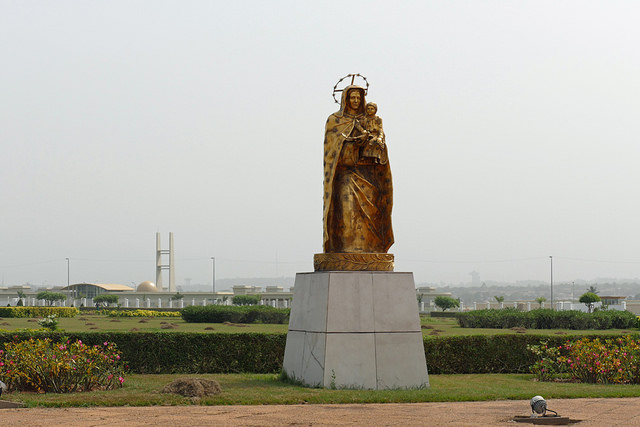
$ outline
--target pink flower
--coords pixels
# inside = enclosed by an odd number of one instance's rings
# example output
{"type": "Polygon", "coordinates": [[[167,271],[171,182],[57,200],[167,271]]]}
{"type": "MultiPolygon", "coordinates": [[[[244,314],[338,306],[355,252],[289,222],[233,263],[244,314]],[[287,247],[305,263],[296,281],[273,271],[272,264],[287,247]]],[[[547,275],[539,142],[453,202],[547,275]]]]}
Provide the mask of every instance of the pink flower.
{"type": "Polygon", "coordinates": [[[104,346],[107,346],[108,344],[108,342],[104,342],[104,346]]]}
{"type": "Polygon", "coordinates": [[[118,379],[121,385],[122,384],[123,384],[125,380],[124,379],[121,375],[118,379]]]}

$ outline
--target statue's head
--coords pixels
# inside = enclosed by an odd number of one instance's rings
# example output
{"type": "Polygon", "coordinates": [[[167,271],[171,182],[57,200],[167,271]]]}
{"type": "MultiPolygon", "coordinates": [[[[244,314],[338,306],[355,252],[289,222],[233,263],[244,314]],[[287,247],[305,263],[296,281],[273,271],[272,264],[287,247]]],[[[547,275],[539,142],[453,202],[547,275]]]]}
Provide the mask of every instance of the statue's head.
{"type": "Polygon", "coordinates": [[[369,116],[374,116],[377,112],[377,108],[378,110],[377,104],[373,102],[368,102],[366,105],[366,115],[369,116]]]}
{"type": "Polygon", "coordinates": [[[348,112],[352,114],[364,114],[365,110],[365,92],[364,88],[357,86],[349,86],[344,89],[342,95],[341,110],[344,112],[348,112]]]}

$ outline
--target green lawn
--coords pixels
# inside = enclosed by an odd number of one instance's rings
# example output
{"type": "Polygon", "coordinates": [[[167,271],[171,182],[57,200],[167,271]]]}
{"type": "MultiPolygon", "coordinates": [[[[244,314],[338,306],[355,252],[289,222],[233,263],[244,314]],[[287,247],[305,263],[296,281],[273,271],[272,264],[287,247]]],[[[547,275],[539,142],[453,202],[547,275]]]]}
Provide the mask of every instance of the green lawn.
{"type": "MultiPolygon", "coordinates": [[[[71,332],[113,332],[117,331],[124,332],[131,331],[148,332],[167,331],[190,332],[209,332],[224,333],[255,332],[262,333],[287,332],[287,324],[253,324],[249,325],[241,324],[195,323],[187,323],[179,317],[126,318],[122,317],[114,318],[103,315],[83,313],[73,318],[60,318],[58,326],[60,330],[71,332]]],[[[24,328],[36,329],[40,328],[35,319],[17,318],[1,318],[0,323],[0,328],[11,331],[24,328]]]]}
{"type": "Polygon", "coordinates": [[[281,382],[276,375],[258,374],[205,374],[201,375],[127,375],[124,388],[110,391],[66,394],[54,394],[14,393],[3,395],[3,399],[25,403],[26,407],[46,406],[51,407],[118,406],[177,405],[232,405],[297,404],[301,403],[324,404],[367,403],[395,403],[529,399],[535,394],[542,394],[546,399],[597,397],[640,397],[640,385],[605,385],[534,382],[531,375],[515,374],[491,375],[430,375],[430,389],[414,390],[387,390],[379,391],[357,390],[334,390],[302,387],[281,382]],[[223,391],[220,395],[204,398],[199,402],[176,395],[159,393],[163,386],[180,377],[188,377],[214,379],[220,383],[223,391]]]}
{"type": "MultiPolygon", "coordinates": [[[[188,323],[180,318],[111,318],[103,315],[93,314],[81,314],[73,318],[59,318],[59,328],[69,332],[86,332],[95,331],[99,332],[126,331],[154,332],[161,331],[236,333],[246,332],[267,333],[287,333],[287,324],[230,324],[208,323],[188,323]]],[[[432,318],[428,316],[421,316],[422,331],[425,336],[489,335],[523,333],[527,334],[572,335],[607,334],[616,335],[636,331],[614,329],[610,330],[587,330],[583,331],[528,329],[530,330],[506,329],[461,328],[453,318],[432,318]]],[[[11,331],[24,328],[35,329],[39,328],[35,319],[15,318],[2,318],[0,322],[0,329],[11,331]]]]}
{"type": "MultiPolygon", "coordinates": [[[[302,387],[281,382],[274,374],[261,375],[257,374],[149,375],[132,374],[126,376],[125,387],[117,390],[99,392],[64,394],[10,393],[2,396],[9,400],[23,402],[27,407],[46,406],[56,407],[107,406],[191,405],[331,403],[362,403],[460,401],[508,399],[530,399],[533,394],[540,394],[548,398],[610,397],[640,397],[640,385],[606,385],[534,382],[532,375],[516,374],[490,375],[430,375],[431,388],[419,390],[395,390],[377,391],[355,390],[332,390],[302,387]],[[196,401],[181,396],[158,393],[162,387],[178,377],[198,377],[218,380],[224,390],[222,394],[196,401]]],[[[103,315],[83,313],[74,318],[61,318],[59,328],[70,332],[83,331],[142,331],[219,332],[223,333],[240,332],[287,332],[287,325],[254,324],[250,325],[216,324],[189,324],[178,318],[110,318],[103,315]]],[[[555,334],[580,334],[603,333],[618,334],[629,331],[612,330],[608,331],[574,331],[475,329],[460,328],[454,319],[421,317],[422,330],[426,336],[486,335],[516,333],[555,334]]],[[[24,328],[38,329],[35,319],[0,319],[0,329],[13,330],[24,328]]]]}
{"type": "Polygon", "coordinates": [[[594,334],[603,335],[616,335],[625,334],[638,331],[638,329],[626,330],[615,329],[603,330],[576,330],[562,329],[558,330],[540,329],[525,329],[521,328],[505,329],[471,328],[464,328],[460,327],[455,319],[451,318],[433,318],[429,316],[421,316],[421,324],[424,336],[446,336],[479,335],[520,334],[551,335],[590,335],[594,334]]]}

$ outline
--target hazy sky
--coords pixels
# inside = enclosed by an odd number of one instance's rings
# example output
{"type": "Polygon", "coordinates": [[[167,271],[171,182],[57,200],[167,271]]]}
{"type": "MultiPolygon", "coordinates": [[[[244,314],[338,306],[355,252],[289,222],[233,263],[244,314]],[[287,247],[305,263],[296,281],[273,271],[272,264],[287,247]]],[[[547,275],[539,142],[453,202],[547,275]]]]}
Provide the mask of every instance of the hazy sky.
{"type": "Polygon", "coordinates": [[[167,248],[169,231],[175,234],[177,284],[211,282],[212,257],[216,257],[216,278],[286,276],[312,270],[313,254],[322,251],[322,148],[325,119],[338,108],[331,96],[335,81],[349,73],[363,73],[371,84],[367,100],[377,102],[385,128],[393,177],[396,271],[413,271],[417,282],[467,283],[475,269],[483,280],[512,281],[530,279],[549,280],[551,255],[555,280],[640,277],[640,54],[639,1],[131,1],[0,1],[0,278],[3,284],[67,285],[66,258],[70,258],[70,282],[131,283],[155,279],[155,232],[160,231],[167,248]]]}

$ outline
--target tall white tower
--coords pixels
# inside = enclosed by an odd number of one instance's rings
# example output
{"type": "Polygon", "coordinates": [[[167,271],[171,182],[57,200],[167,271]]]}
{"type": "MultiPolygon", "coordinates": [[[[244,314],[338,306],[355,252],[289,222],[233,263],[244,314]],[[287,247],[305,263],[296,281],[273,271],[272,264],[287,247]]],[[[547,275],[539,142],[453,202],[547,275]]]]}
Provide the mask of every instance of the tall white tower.
{"type": "Polygon", "coordinates": [[[173,232],[169,232],[169,250],[162,250],[160,233],[158,231],[156,234],[156,287],[161,291],[176,292],[174,260],[174,243],[173,232]],[[163,287],[162,276],[162,271],[167,269],[169,270],[169,285],[168,289],[163,287]],[[163,264],[163,255],[168,255],[168,264],[163,264]]]}

